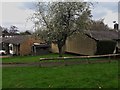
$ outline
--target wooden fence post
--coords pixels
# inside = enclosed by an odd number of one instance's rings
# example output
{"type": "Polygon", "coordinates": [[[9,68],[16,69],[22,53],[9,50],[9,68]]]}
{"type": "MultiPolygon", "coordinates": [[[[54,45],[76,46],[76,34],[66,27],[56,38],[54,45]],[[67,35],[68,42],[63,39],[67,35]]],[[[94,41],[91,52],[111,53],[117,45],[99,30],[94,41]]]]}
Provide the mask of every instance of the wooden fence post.
{"type": "Polygon", "coordinates": [[[108,58],[110,64],[111,62],[111,56],[109,54],[108,58]]]}
{"type": "Polygon", "coordinates": [[[40,60],[39,67],[42,67],[41,62],[43,60],[40,60]]]}

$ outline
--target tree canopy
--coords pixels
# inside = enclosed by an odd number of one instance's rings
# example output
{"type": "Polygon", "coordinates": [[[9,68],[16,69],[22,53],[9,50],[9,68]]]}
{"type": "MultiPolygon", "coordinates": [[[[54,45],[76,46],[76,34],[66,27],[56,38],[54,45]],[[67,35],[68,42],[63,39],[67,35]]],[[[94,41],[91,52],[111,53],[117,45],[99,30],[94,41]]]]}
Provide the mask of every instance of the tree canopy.
{"type": "Polygon", "coordinates": [[[31,35],[32,33],[28,30],[25,31],[20,33],[20,35],[31,35]]]}
{"type": "Polygon", "coordinates": [[[38,35],[47,40],[48,41],[55,41],[58,46],[59,52],[59,56],[62,56],[62,48],[65,44],[68,37],[72,35],[80,32],[87,29],[88,26],[90,21],[91,21],[91,12],[90,7],[92,4],[93,3],[85,2],[50,2],[44,3],[46,2],[38,2],[36,6],[36,11],[33,17],[34,17],[35,23],[37,27],[37,31],[41,32],[40,33],[36,35],[38,35]]]}
{"type": "Polygon", "coordinates": [[[104,30],[110,30],[110,28],[108,27],[109,26],[104,23],[104,19],[99,19],[101,20],[96,20],[98,21],[92,20],[91,23],[90,28],[88,29],[93,30],[99,31],[104,30]]]}
{"type": "Polygon", "coordinates": [[[17,27],[13,25],[11,26],[10,27],[9,33],[16,33],[18,31],[18,27],[17,27]]]}

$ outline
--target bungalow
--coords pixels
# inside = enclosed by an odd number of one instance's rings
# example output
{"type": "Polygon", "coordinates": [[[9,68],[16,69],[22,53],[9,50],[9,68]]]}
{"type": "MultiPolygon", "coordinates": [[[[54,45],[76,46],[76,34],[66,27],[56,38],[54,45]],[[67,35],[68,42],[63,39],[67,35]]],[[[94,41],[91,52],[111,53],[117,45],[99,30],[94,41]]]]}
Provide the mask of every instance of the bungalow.
{"type": "Polygon", "coordinates": [[[5,51],[6,49],[7,54],[20,55],[22,56],[31,54],[32,49],[32,45],[35,43],[42,43],[45,41],[39,40],[39,39],[34,37],[30,35],[15,35],[17,36],[3,37],[2,40],[2,47],[5,51]]]}
{"type": "MultiPolygon", "coordinates": [[[[120,37],[118,37],[120,33],[120,32],[111,30],[112,31],[85,31],[84,33],[80,33],[76,35],[74,35],[68,38],[65,45],[63,49],[63,52],[72,53],[82,55],[91,55],[106,54],[110,54],[114,53],[119,52],[120,46],[120,37]]],[[[57,53],[58,53],[57,43],[56,45],[56,43],[52,43],[51,48],[52,46],[51,50],[52,52],[57,53]]]]}

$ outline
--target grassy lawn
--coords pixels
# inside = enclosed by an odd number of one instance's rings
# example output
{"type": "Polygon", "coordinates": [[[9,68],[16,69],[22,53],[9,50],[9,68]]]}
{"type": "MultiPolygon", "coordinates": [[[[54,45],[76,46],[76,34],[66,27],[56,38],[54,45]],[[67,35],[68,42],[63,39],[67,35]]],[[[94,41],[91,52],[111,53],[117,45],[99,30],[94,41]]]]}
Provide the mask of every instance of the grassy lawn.
{"type": "MultiPolygon", "coordinates": [[[[55,53],[47,54],[47,55],[41,55],[41,56],[14,56],[14,57],[3,58],[3,59],[1,59],[3,63],[7,63],[7,62],[17,62],[18,63],[19,62],[19,63],[22,62],[22,63],[25,63],[25,62],[39,62],[40,61],[40,58],[58,57],[59,55],[58,54],[54,54],[55,53]]],[[[72,60],[102,60],[102,59],[106,59],[106,58],[90,58],[90,59],[85,59],[85,58],[82,58],[82,59],[72,59],[72,60]]],[[[67,57],[67,56],[76,56],[71,54],[63,54],[63,57],[67,57]]],[[[53,62],[53,60],[51,60],[53,62]]],[[[63,61],[62,59],[61,61],[63,61]]],[[[55,60],[54,61],[55,61],[55,60]]],[[[60,60],[59,60],[60,61],[60,60]]],[[[47,62],[48,62],[48,61],[47,62]]]]}
{"type": "Polygon", "coordinates": [[[3,67],[3,73],[2,71],[3,79],[3,88],[96,88],[100,87],[105,88],[117,88],[118,86],[118,64],[117,62],[113,62],[111,63],[91,64],[85,64],[69,66],[57,67],[41,68],[37,67],[10,67],[12,68],[3,67]]]}
{"type": "MultiPolygon", "coordinates": [[[[7,58],[3,58],[2,61],[3,62],[39,62],[39,58],[43,58],[54,57],[58,57],[60,55],[56,54],[51,53],[51,54],[44,55],[38,56],[16,56],[7,58]]],[[[66,56],[64,57],[69,56],[74,56],[70,54],[65,54],[62,56],[66,56]]]]}

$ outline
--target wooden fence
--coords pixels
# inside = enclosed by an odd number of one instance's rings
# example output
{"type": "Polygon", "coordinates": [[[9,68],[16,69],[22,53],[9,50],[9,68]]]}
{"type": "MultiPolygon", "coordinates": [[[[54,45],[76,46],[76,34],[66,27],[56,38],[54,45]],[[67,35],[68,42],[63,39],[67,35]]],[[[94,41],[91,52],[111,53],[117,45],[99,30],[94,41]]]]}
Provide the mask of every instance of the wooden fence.
{"type": "Polygon", "coordinates": [[[90,58],[100,58],[109,57],[107,58],[115,57],[116,59],[116,57],[120,58],[120,54],[108,54],[104,55],[100,55],[88,56],[78,56],[64,57],[58,57],[44,58],[40,58],[40,61],[45,60],[59,60],[72,59],[76,59],[87,58],[85,59],[90,58]]]}
{"type": "Polygon", "coordinates": [[[119,60],[120,60],[119,57],[120,59],[120,54],[110,54],[106,55],[102,55],[88,56],[80,56],[66,57],[56,57],[52,58],[54,57],[48,58],[40,58],[40,61],[39,66],[42,67],[57,66],[66,66],[71,65],[82,64],[86,64],[101,63],[105,63],[106,62],[111,63],[112,61],[119,60]],[[100,59],[92,60],[88,60],[91,58],[103,58],[105,59],[101,59],[99,60],[100,59]],[[49,63],[50,60],[55,60],[50,62],[49,63]],[[79,59],[77,60],[72,60],[74,59],[79,59]],[[84,58],[83,60],[81,59],[84,58]],[[116,58],[117,56],[117,59],[116,58]],[[80,59],[82,60],[79,60],[80,59]],[[44,62],[45,61],[47,62],[44,62]]]}

